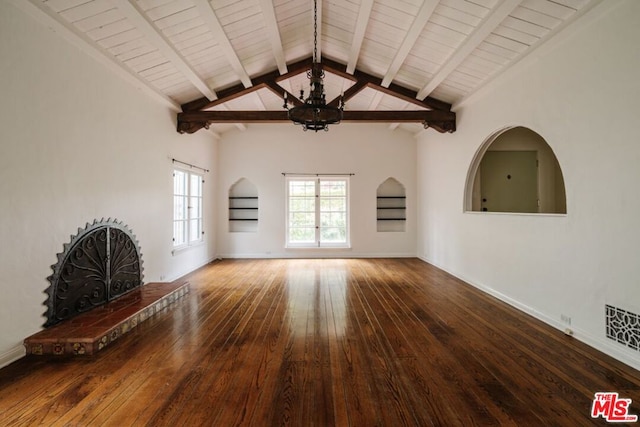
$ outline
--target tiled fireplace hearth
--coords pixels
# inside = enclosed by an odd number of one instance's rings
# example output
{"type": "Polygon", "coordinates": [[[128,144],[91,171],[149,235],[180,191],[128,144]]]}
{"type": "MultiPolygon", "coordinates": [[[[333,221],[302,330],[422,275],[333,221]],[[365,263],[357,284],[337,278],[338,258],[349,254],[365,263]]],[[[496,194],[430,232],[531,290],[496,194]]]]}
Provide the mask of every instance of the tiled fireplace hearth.
{"type": "Polygon", "coordinates": [[[170,283],[149,283],[113,301],[36,333],[25,340],[26,354],[41,355],[90,355],[94,354],[155,315],[167,309],[173,304],[189,293],[189,284],[185,282],[180,284],[170,283]]]}

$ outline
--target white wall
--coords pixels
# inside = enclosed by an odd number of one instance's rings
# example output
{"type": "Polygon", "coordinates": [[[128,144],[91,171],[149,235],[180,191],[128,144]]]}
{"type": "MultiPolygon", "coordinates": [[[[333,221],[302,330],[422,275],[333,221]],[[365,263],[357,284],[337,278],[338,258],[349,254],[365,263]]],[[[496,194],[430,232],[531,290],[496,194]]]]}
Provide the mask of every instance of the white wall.
{"type": "MultiPolygon", "coordinates": [[[[199,247],[171,256],[172,181],[170,156],[214,170],[217,145],[208,133],[203,132],[190,136],[176,134],[175,129],[175,113],[157,104],[62,38],[7,2],[0,3],[0,162],[0,241],[3,247],[0,262],[0,366],[24,354],[23,339],[39,330],[44,321],[46,279],[52,272],[50,266],[58,261],[56,256],[78,228],[95,219],[112,217],[122,221],[132,229],[141,245],[145,282],[174,279],[215,257],[215,239],[213,197],[205,195],[205,211],[209,216],[206,226],[207,241],[199,247]]],[[[208,189],[212,193],[216,186],[213,172],[208,189]]]]}
{"type": "Polygon", "coordinates": [[[251,125],[247,131],[225,134],[219,145],[219,178],[218,204],[219,227],[218,252],[223,257],[291,257],[415,256],[416,240],[415,198],[416,164],[416,140],[404,131],[390,131],[387,125],[342,124],[331,127],[329,132],[303,132],[300,127],[289,125],[251,125]],[[350,180],[351,236],[352,250],[335,250],[285,249],[285,180],[282,173],[354,173],[350,180]],[[391,176],[405,185],[407,193],[408,218],[406,232],[391,232],[377,233],[376,228],[376,191],[378,186],[391,176]],[[259,194],[259,214],[258,231],[254,233],[229,232],[228,217],[228,192],[230,187],[243,177],[255,184],[259,194]]]}
{"type": "Polygon", "coordinates": [[[419,256],[471,283],[485,289],[561,329],[569,326],[578,338],[639,369],[639,353],[605,337],[605,304],[611,304],[640,314],[640,261],[638,257],[640,197],[640,129],[637,125],[640,96],[638,42],[640,38],[640,2],[629,0],[603,3],[559,36],[559,40],[543,47],[499,78],[458,110],[457,132],[449,136],[425,131],[418,144],[419,256]],[[525,126],[540,134],[554,150],[564,174],[567,197],[567,216],[476,213],[463,213],[464,186],[468,170],[475,153],[487,137],[506,126],[525,126]],[[561,314],[571,317],[571,326],[561,322],[561,314]]]}

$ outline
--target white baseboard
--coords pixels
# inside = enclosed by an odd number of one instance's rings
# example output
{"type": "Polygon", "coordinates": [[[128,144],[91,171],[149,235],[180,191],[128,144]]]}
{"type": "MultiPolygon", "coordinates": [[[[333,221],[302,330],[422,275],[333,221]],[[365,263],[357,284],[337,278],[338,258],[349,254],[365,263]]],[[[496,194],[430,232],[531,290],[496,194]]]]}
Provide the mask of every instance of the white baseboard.
{"type": "Polygon", "coordinates": [[[339,249],[335,250],[330,250],[300,249],[293,249],[289,251],[267,254],[262,253],[256,254],[246,253],[220,254],[218,258],[227,259],[293,259],[316,258],[416,258],[416,253],[355,253],[348,250],[339,249]]]}
{"type": "Polygon", "coordinates": [[[21,343],[13,348],[1,354],[0,355],[0,368],[4,367],[25,356],[26,354],[26,349],[21,343]]]}
{"type": "MultiPolygon", "coordinates": [[[[474,287],[510,305],[561,331],[565,331],[567,326],[534,308],[520,302],[492,288],[478,284],[424,257],[418,256],[419,259],[440,269],[474,287]]],[[[600,351],[637,370],[640,370],[640,361],[637,354],[628,354],[626,347],[621,348],[617,343],[609,342],[578,328],[571,327],[573,337],[578,340],[600,351]]]]}

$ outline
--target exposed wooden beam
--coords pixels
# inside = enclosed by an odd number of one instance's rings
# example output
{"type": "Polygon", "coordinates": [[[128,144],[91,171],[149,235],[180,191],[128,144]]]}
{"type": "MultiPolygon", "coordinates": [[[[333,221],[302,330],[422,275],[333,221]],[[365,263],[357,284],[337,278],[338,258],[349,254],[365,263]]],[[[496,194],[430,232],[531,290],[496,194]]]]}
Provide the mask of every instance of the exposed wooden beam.
{"type": "MultiPolygon", "coordinates": [[[[252,79],[252,86],[246,87],[240,84],[219,91],[219,96],[217,100],[211,101],[205,98],[201,98],[181,105],[182,111],[197,111],[207,109],[264,87],[267,82],[276,82],[284,80],[301,73],[309,69],[312,63],[312,58],[307,58],[293,63],[288,66],[289,71],[285,74],[281,75],[278,70],[270,72],[252,79]]],[[[282,96],[284,89],[279,92],[279,96],[282,96]]],[[[296,97],[289,93],[293,99],[296,97]]],[[[273,86],[268,86],[273,89],[273,86]]]]}
{"type": "MultiPolygon", "coordinates": [[[[345,103],[367,87],[367,82],[363,81],[358,81],[345,91],[342,97],[345,103]]],[[[338,107],[340,100],[340,95],[330,102],[327,104],[331,106],[338,107]]]]}
{"type": "Polygon", "coordinates": [[[388,87],[395,77],[414,45],[438,4],[440,0],[426,0],[423,3],[405,37],[386,73],[380,84],[384,87],[388,87]]]}
{"type": "Polygon", "coordinates": [[[396,84],[391,84],[387,87],[382,86],[382,79],[373,76],[358,70],[355,71],[353,75],[348,74],[345,66],[335,61],[325,58],[322,62],[323,68],[328,71],[345,78],[348,78],[355,81],[366,81],[368,86],[389,95],[394,96],[416,105],[426,108],[446,111],[450,111],[451,105],[442,101],[429,97],[422,100],[418,100],[416,92],[400,86],[396,84]]]}
{"type": "Polygon", "coordinates": [[[346,68],[346,73],[353,74],[355,70],[366,31],[372,9],[373,8],[374,0],[363,0],[360,5],[357,21],[355,27],[353,39],[351,43],[351,46],[346,68]]]}
{"type": "Polygon", "coordinates": [[[289,91],[285,89],[274,81],[268,81],[263,84],[266,88],[270,89],[273,93],[279,97],[283,97],[285,91],[287,95],[287,102],[295,106],[300,105],[304,102],[289,91]]]}
{"type": "Polygon", "coordinates": [[[434,75],[430,81],[418,92],[417,98],[422,99],[426,97],[446,79],[473,51],[479,45],[483,42],[490,33],[494,31],[497,26],[521,3],[521,0],[503,0],[483,21],[455,52],[440,68],[434,75]]]}
{"type": "Polygon", "coordinates": [[[159,51],[165,57],[206,97],[211,100],[217,97],[215,93],[203,79],[194,71],[174,48],[169,40],[149,21],[144,12],[138,5],[127,0],[111,0],[111,2],[159,51]]]}
{"type": "Polygon", "coordinates": [[[208,0],[192,0],[196,6],[202,18],[212,33],[215,39],[219,44],[232,68],[237,75],[244,86],[249,87],[252,85],[251,80],[235,51],[231,43],[210,4],[208,0]]]}
{"type": "MultiPolygon", "coordinates": [[[[192,133],[202,128],[208,128],[211,123],[254,123],[267,122],[272,123],[289,122],[287,111],[282,111],[199,111],[178,113],[177,131],[181,133],[192,133]]],[[[456,115],[452,111],[424,110],[412,111],[402,110],[400,111],[344,111],[343,121],[393,123],[418,122],[442,132],[454,132],[456,115]]]]}
{"type": "Polygon", "coordinates": [[[275,15],[274,6],[272,0],[259,0],[260,6],[261,7],[264,21],[264,26],[268,34],[269,39],[279,72],[283,74],[287,73],[287,67],[283,48],[281,39],[277,20],[275,15]]]}

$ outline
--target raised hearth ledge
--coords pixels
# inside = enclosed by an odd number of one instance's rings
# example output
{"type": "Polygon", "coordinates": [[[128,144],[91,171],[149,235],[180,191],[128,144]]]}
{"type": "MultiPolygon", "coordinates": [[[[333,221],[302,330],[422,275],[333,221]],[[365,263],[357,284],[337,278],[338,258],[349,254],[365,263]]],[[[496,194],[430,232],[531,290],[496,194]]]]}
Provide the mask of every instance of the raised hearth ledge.
{"type": "Polygon", "coordinates": [[[68,355],[75,356],[95,354],[146,320],[165,309],[189,293],[189,283],[149,283],[108,303],[43,330],[25,339],[26,355],[52,355],[59,356],[68,355]]]}

